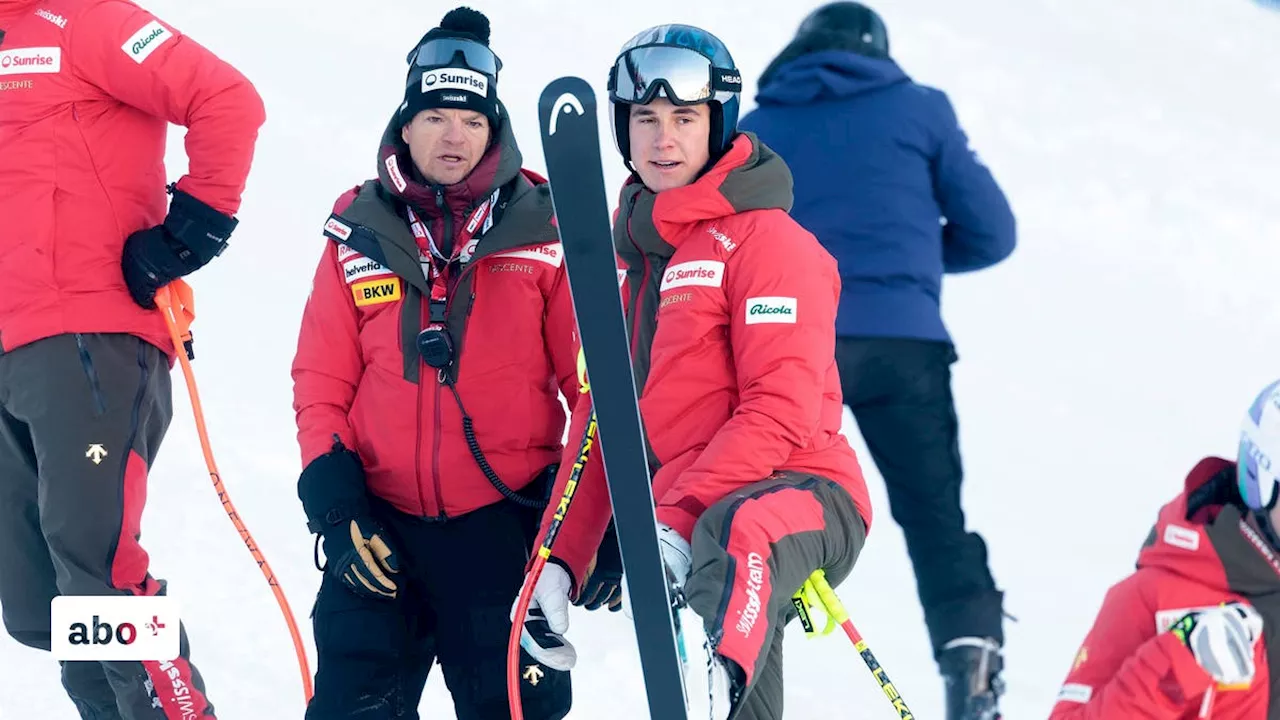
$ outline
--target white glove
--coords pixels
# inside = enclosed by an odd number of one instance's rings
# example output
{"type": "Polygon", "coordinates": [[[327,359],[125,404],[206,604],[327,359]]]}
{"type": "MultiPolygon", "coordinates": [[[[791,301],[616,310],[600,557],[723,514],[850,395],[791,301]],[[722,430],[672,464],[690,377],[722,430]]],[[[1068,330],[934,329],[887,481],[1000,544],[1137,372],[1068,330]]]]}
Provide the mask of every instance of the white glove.
{"type": "MultiPolygon", "coordinates": [[[[657,535],[660,552],[666,572],[666,576],[669,588],[677,595],[681,594],[691,572],[692,559],[690,544],[675,530],[660,521],[657,525],[657,535]]],[[[624,614],[632,619],[631,604],[625,571],[621,582],[624,601],[623,606],[624,614]]]]}
{"type": "MultiPolygon", "coordinates": [[[[573,668],[577,661],[576,649],[562,636],[569,628],[569,597],[571,582],[567,572],[559,564],[547,563],[543,568],[533,592],[521,633],[521,646],[538,662],[557,671],[567,671],[573,668]]],[[[510,611],[513,622],[518,599],[510,611]]]]}
{"type": "Polygon", "coordinates": [[[1255,674],[1254,649],[1257,639],[1261,636],[1263,623],[1261,616],[1249,605],[1234,601],[1225,605],[1191,613],[1176,622],[1170,630],[1185,643],[1192,652],[1198,664],[1221,685],[1243,685],[1251,682],[1255,674]]]}

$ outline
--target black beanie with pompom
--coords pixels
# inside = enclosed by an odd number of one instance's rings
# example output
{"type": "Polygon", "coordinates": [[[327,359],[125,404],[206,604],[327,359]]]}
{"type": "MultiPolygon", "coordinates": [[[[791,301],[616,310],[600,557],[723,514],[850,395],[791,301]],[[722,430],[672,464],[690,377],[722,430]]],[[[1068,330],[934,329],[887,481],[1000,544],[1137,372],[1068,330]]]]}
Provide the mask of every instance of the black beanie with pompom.
{"type": "MultiPolygon", "coordinates": [[[[458,7],[448,12],[437,27],[428,31],[410,53],[404,100],[399,109],[400,126],[407,124],[422,110],[437,108],[467,109],[482,113],[489,119],[491,127],[496,128],[502,118],[497,96],[497,75],[468,65],[463,57],[454,56],[443,65],[420,66],[417,59],[424,45],[442,39],[451,39],[471,41],[488,48],[490,37],[490,22],[484,14],[468,7],[458,7]]],[[[500,69],[501,63],[494,54],[494,64],[500,69]]]]}

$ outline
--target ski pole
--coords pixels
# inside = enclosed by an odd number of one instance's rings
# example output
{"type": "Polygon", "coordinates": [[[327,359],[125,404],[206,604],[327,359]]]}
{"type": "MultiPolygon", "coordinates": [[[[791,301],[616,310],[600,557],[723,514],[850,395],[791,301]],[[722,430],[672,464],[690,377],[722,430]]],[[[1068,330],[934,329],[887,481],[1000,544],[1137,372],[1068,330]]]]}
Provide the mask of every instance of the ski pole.
{"type": "Polygon", "coordinates": [[[303,682],[304,695],[308,705],[313,694],[311,675],[304,646],[287,599],[275,575],[234,506],[222,481],[213,456],[193,371],[190,364],[191,341],[190,324],[195,319],[192,289],[183,281],[179,279],[160,289],[154,299],[164,317],[186,380],[198,433],[206,463],[216,492],[224,508],[264,575],[276,598],[291,633],[303,682]]]}
{"type": "Polygon", "coordinates": [[[525,616],[532,598],[533,591],[551,553],[552,547],[575,495],[595,439],[597,424],[596,416],[593,410],[588,421],[571,474],[559,502],[557,509],[550,522],[545,536],[521,590],[509,637],[508,654],[508,686],[509,708],[512,720],[524,720],[520,692],[520,640],[525,616]]]}
{"type": "Polygon", "coordinates": [[[843,605],[826,579],[823,569],[817,569],[791,599],[800,614],[800,619],[807,635],[828,634],[839,624],[851,640],[880,687],[899,714],[900,720],[911,720],[915,717],[854,625],[843,605]],[[812,604],[819,604],[824,610],[828,619],[828,626],[821,633],[815,630],[807,608],[812,604]]]}

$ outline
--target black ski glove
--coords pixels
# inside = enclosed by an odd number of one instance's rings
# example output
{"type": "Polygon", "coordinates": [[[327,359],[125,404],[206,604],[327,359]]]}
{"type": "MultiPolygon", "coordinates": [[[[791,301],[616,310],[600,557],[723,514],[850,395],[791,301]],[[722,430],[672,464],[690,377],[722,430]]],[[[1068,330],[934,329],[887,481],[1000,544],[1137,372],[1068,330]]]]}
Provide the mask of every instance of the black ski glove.
{"type": "Polygon", "coordinates": [[[614,522],[610,520],[606,533],[597,551],[593,564],[587,571],[587,576],[577,600],[573,604],[577,606],[584,606],[589,610],[595,610],[607,605],[612,612],[618,612],[622,607],[623,598],[621,586],[623,567],[614,522]]]}
{"type": "Polygon", "coordinates": [[[221,213],[185,192],[172,188],[172,199],[164,224],[132,233],[125,242],[121,266],[125,282],[135,303],[146,309],[155,309],[154,296],[161,287],[202,267],[223,252],[238,221],[221,213]]]}
{"type": "Polygon", "coordinates": [[[298,492],[308,519],[308,528],[323,538],[326,566],[316,566],[339,580],[353,592],[371,598],[395,598],[399,589],[391,576],[400,572],[399,557],[387,533],[373,515],[368,501],[363,468],[359,456],[336,439],[332,451],[313,460],[303,471],[298,481],[298,492]]]}

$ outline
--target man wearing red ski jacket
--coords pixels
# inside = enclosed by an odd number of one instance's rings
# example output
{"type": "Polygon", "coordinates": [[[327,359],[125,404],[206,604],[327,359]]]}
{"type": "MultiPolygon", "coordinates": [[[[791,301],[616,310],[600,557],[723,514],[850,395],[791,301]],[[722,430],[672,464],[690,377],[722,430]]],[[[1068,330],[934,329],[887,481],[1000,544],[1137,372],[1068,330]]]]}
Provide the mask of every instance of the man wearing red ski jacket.
{"type": "MultiPolygon", "coordinates": [[[[1205,717],[1250,720],[1280,719],[1280,698],[1276,698],[1274,666],[1280,663],[1271,628],[1280,627],[1280,552],[1256,518],[1230,499],[1236,480],[1236,463],[1213,457],[1200,461],[1186,478],[1185,491],[1163,507],[1138,557],[1136,572],[1110,588],[1093,626],[1076,655],[1051,714],[1051,720],[1176,720],[1205,717]],[[1252,677],[1238,684],[1219,684],[1210,670],[1215,664],[1198,658],[1198,645],[1179,636],[1178,624],[1207,611],[1218,611],[1224,603],[1241,604],[1260,617],[1265,636],[1254,625],[1247,642],[1251,642],[1252,677]]],[[[1280,511],[1270,510],[1272,526],[1280,511]]]]}
{"type": "Polygon", "coordinates": [[[164,153],[169,123],[185,126],[189,169],[174,188],[229,219],[238,211],[265,109],[253,86],[240,73],[176,29],[124,0],[0,0],[0,154],[0,272],[6,287],[0,295],[0,353],[52,335],[80,332],[131,333],[171,352],[171,343],[161,315],[132,301],[120,267],[126,239],[134,233],[163,224],[166,214],[164,153]]]}
{"type": "Polygon", "coordinates": [[[573,311],[560,245],[551,222],[551,208],[542,179],[520,168],[521,156],[506,123],[498,139],[465,181],[439,190],[445,211],[422,216],[431,238],[464,234],[470,218],[496,197],[502,217],[467,254],[448,297],[448,314],[442,321],[457,357],[444,374],[424,362],[417,339],[420,328],[431,325],[431,287],[421,268],[431,255],[424,235],[420,248],[408,222],[393,227],[383,208],[396,204],[435,209],[435,192],[406,175],[404,190],[392,179],[404,172],[393,154],[391,164],[380,163],[379,181],[355,188],[339,198],[324,231],[330,240],[324,250],[303,317],[294,369],[299,444],[304,467],[332,450],[336,440],[361,454],[368,490],[404,514],[444,521],[505,500],[503,492],[492,483],[471,452],[464,427],[464,408],[479,438],[482,455],[497,477],[517,491],[560,460],[565,419],[558,393],[576,402],[577,394],[573,311]],[[375,225],[368,218],[376,212],[384,234],[379,239],[354,228],[375,225]],[[513,194],[499,198],[498,190],[507,185],[513,194]]]}
{"type": "MultiPolygon", "coordinates": [[[[551,198],[545,180],[526,170],[505,108],[498,99],[498,62],[484,14],[456,7],[411,51],[404,96],[379,142],[378,177],[341,196],[325,224],[312,291],[305,307],[293,366],[294,402],[303,467],[297,486],[310,529],[322,538],[326,563],[313,615],[317,654],[316,688],[306,720],[415,717],[428,672],[438,660],[459,718],[509,718],[505,669],[510,599],[518,590],[561,452],[566,418],[560,395],[575,405],[578,396],[574,315],[563,256],[552,221],[551,198]]],[[[570,673],[547,668],[526,675],[520,691],[527,720],[560,720],[571,705],[570,673]]]]}
{"type": "MultiPolygon", "coordinates": [[[[840,284],[835,260],[789,216],[791,177],[784,161],[750,134],[735,132],[737,100],[732,59],[720,41],[701,29],[671,24],[644,31],[623,48],[612,77],[617,145],[635,172],[622,191],[612,239],[626,273],[623,288],[640,411],[648,447],[660,541],[672,586],[703,620],[728,684],[729,703],[746,718],[774,718],[782,715],[782,633],[796,612],[789,599],[815,570],[823,568],[834,585],[849,575],[872,521],[869,498],[856,455],[840,432],[843,404],[834,355],[834,323],[840,284]],[[720,84],[726,87],[712,97],[693,95],[720,84]]],[[[528,639],[549,661],[569,660],[561,637],[548,637],[537,624],[544,614],[555,636],[567,629],[563,596],[579,593],[610,517],[610,503],[599,457],[591,457],[534,595],[528,639]]],[[[590,414],[591,395],[584,393],[574,411],[570,437],[578,437],[590,414]]],[[[566,460],[554,498],[568,479],[566,460]]]]}
{"type": "MultiPolygon", "coordinates": [[[[175,351],[153,297],[159,288],[202,267],[223,251],[233,229],[264,113],[263,103],[247,78],[184,34],[129,1],[109,0],[0,0],[0,288],[0,598],[7,632],[23,644],[49,650],[52,634],[68,630],[50,627],[50,602],[55,595],[164,594],[164,583],[148,573],[148,556],[138,542],[148,473],[172,417],[170,371],[175,351]],[[189,169],[166,194],[165,146],[169,123],[185,126],[189,169]]],[[[214,717],[184,640],[181,656],[172,662],[64,662],[63,684],[82,717],[172,720],[214,717]]]]}

